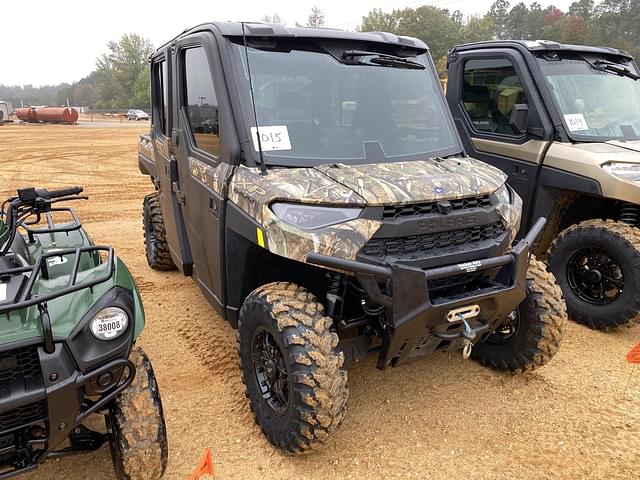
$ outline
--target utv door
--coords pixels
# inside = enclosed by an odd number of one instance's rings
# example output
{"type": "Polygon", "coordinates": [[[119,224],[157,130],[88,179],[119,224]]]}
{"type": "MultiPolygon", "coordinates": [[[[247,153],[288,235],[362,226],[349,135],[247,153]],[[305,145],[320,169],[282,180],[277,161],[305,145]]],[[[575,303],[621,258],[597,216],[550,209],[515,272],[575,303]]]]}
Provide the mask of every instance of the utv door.
{"type": "Polygon", "coordinates": [[[178,117],[173,133],[177,141],[176,153],[180,169],[180,188],[185,200],[185,216],[190,248],[194,262],[194,278],[209,301],[219,312],[223,313],[224,297],[223,280],[224,224],[226,186],[231,172],[229,153],[220,140],[231,137],[222,133],[223,125],[233,123],[223,121],[223,112],[230,110],[219,100],[225,98],[224,82],[221,77],[220,60],[215,39],[211,33],[202,32],[179,40],[175,50],[178,117]]]}
{"type": "Polygon", "coordinates": [[[509,177],[509,183],[523,199],[523,218],[521,232],[526,232],[531,220],[537,185],[537,179],[546,151],[550,144],[553,130],[528,72],[528,68],[522,55],[515,50],[501,49],[490,49],[473,52],[455,52],[449,59],[449,74],[447,98],[456,125],[468,155],[491,164],[503,170],[509,177]]]}
{"type": "Polygon", "coordinates": [[[184,234],[184,224],[180,201],[176,187],[178,176],[177,164],[173,152],[173,142],[169,134],[173,120],[173,116],[170,107],[172,100],[171,64],[166,58],[170,58],[163,53],[160,57],[155,57],[152,61],[152,125],[153,145],[160,202],[163,214],[168,246],[176,266],[188,276],[191,272],[191,262],[190,255],[184,234]]]}

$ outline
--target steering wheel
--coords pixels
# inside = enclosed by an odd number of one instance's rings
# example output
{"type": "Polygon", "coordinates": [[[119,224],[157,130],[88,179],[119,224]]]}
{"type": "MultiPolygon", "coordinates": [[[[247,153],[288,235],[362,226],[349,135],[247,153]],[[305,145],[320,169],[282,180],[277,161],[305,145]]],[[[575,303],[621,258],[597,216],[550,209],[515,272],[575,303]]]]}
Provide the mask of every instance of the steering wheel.
{"type": "Polygon", "coordinates": [[[609,129],[619,127],[624,124],[625,121],[630,121],[634,124],[636,122],[638,117],[634,115],[626,115],[616,120],[609,123],[608,123],[602,127],[598,128],[599,129],[609,129]]]}

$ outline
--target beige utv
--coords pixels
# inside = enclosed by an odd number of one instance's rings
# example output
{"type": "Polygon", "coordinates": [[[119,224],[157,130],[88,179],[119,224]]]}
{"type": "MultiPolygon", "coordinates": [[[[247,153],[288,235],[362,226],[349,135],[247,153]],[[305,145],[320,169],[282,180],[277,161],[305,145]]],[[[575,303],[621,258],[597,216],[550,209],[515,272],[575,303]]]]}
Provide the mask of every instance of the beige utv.
{"type": "Polygon", "coordinates": [[[448,54],[448,103],[468,154],[501,168],[509,177],[509,183],[523,199],[524,206],[521,235],[536,218],[545,215],[549,220],[537,249],[539,256],[547,255],[547,262],[562,287],[570,316],[576,321],[600,330],[630,324],[640,313],[640,88],[638,69],[634,59],[626,52],[610,48],[565,45],[547,41],[491,41],[456,46],[448,54]]]}

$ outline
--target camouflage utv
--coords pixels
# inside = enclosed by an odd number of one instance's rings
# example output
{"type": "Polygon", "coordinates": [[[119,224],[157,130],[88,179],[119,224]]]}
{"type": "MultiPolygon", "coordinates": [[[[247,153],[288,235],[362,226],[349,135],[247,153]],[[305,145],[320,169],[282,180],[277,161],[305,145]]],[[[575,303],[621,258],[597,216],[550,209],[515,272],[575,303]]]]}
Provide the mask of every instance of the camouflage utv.
{"type": "Polygon", "coordinates": [[[438,351],[459,351],[497,369],[517,373],[546,364],[558,349],[567,315],[554,277],[528,253],[545,222],[541,218],[518,244],[511,245],[519,226],[522,202],[499,170],[465,156],[452,122],[426,45],[419,40],[382,33],[354,33],[315,29],[288,29],[274,24],[211,23],[189,29],[159,49],[152,57],[152,129],[139,144],[139,169],[150,176],[157,191],[144,199],[144,227],[148,264],[159,271],[176,268],[193,278],[216,311],[238,329],[237,342],[243,380],[255,418],[270,442],[287,452],[302,452],[327,439],[343,419],[348,394],[346,364],[375,354],[378,368],[400,365],[438,351]]]}

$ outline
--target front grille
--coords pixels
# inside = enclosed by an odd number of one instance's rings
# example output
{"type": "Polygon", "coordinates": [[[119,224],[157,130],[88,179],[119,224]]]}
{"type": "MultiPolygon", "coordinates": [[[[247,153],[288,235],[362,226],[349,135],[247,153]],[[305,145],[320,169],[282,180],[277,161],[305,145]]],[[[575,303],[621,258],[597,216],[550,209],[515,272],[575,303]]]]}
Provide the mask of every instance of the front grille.
{"type": "Polygon", "coordinates": [[[47,415],[46,402],[42,401],[43,402],[37,402],[23,406],[5,413],[0,413],[0,433],[2,433],[19,428],[25,427],[46,420],[47,415]]]}
{"type": "MultiPolygon", "coordinates": [[[[409,217],[422,216],[438,212],[437,202],[426,202],[413,204],[387,206],[383,208],[383,220],[392,220],[409,217]]],[[[483,196],[463,198],[454,200],[448,200],[452,207],[451,211],[453,212],[476,208],[488,208],[492,206],[490,195],[481,195],[483,196]]]]}
{"type": "Polygon", "coordinates": [[[26,347],[0,353],[0,385],[6,385],[18,379],[23,379],[27,382],[39,378],[41,375],[40,363],[38,353],[36,347],[26,347]]]}
{"type": "Polygon", "coordinates": [[[435,253],[439,255],[458,249],[462,246],[467,246],[472,250],[475,243],[485,240],[500,238],[506,231],[501,221],[493,223],[462,229],[428,234],[394,238],[372,238],[361,250],[361,254],[368,257],[380,259],[390,256],[400,259],[410,259],[435,253]]]}

